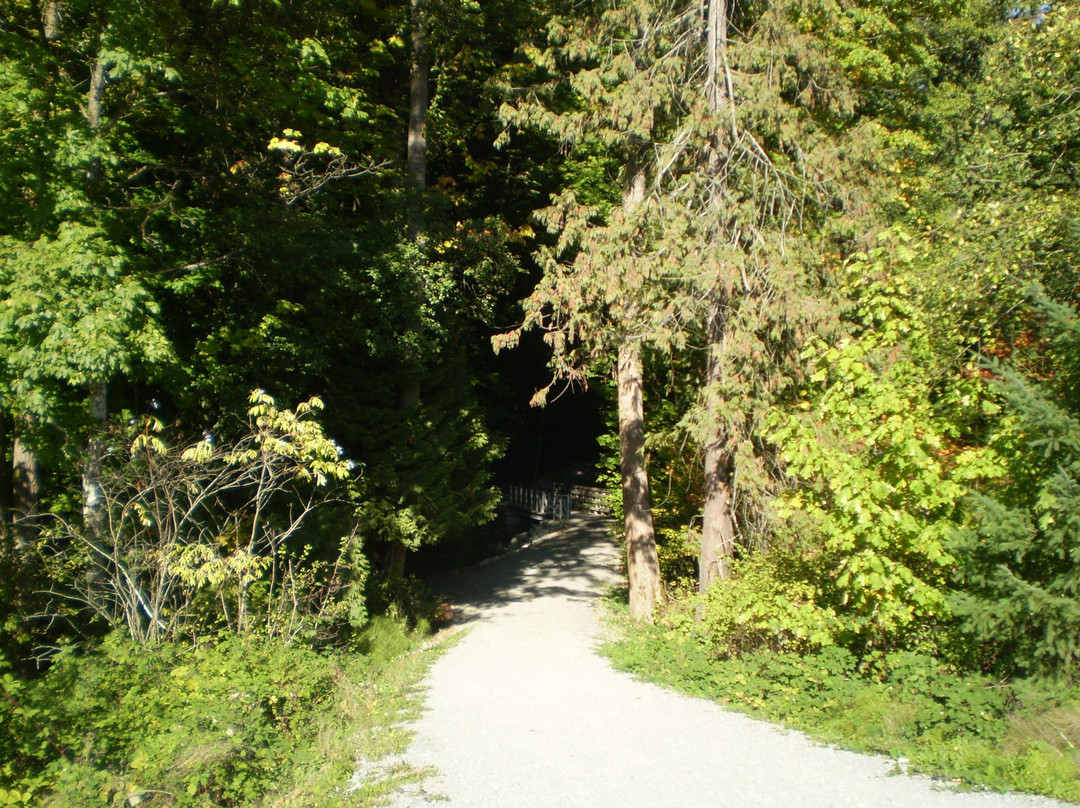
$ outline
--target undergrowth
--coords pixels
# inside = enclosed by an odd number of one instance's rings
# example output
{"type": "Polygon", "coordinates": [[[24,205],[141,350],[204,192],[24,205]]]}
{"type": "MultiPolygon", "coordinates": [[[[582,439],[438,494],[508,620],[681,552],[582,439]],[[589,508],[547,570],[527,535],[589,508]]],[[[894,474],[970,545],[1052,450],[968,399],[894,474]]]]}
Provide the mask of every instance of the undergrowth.
{"type": "Polygon", "coordinates": [[[608,643],[603,650],[617,668],[684,692],[717,701],[742,712],[806,732],[811,738],[857,751],[879,753],[904,761],[909,769],[975,787],[1036,793],[1080,803],[1080,688],[1041,680],[1003,682],[956,670],[929,655],[907,652],[884,655],[867,664],[836,645],[805,653],[764,650],[736,656],[721,656],[678,629],[631,624],[616,596],[609,599],[618,638],[608,643]]]}
{"type": "Polygon", "coordinates": [[[405,749],[409,735],[403,724],[419,710],[416,688],[434,652],[421,650],[422,632],[408,631],[401,622],[376,618],[357,652],[322,652],[266,639],[230,636],[196,646],[176,644],[142,648],[115,634],[90,654],[63,653],[44,677],[25,682],[0,669],[0,805],[39,804],[45,806],[192,806],[371,806],[395,787],[419,774],[403,764],[378,764],[405,749]],[[366,776],[353,778],[359,767],[366,776]]]}

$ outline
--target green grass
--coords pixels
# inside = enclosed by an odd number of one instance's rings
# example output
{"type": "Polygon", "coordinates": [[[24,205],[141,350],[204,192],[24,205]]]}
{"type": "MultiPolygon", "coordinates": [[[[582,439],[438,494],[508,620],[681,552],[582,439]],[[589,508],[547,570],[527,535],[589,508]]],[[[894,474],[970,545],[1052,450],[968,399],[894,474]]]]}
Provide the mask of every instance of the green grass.
{"type": "Polygon", "coordinates": [[[603,650],[617,668],[680,691],[722,703],[733,709],[804,732],[816,740],[849,749],[905,759],[909,770],[940,777],[968,787],[1029,792],[1080,803],[1080,688],[1042,681],[1000,682],[979,675],[959,673],[938,660],[916,653],[891,654],[869,669],[843,649],[829,648],[808,656],[762,652],[731,658],[715,658],[704,644],[678,630],[631,624],[617,596],[609,598],[613,635],[603,650]]]}

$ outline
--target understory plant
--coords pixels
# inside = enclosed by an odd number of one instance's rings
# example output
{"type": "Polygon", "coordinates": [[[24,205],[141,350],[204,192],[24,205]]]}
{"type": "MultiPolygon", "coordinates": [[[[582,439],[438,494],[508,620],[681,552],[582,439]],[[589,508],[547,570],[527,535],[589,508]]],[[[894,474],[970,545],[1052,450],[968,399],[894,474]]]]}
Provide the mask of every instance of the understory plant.
{"type": "Polygon", "coordinates": [[[101,473],[97,519],[68,519],[58,515],[36,544],[49,570],[57,602],[88,613],[144,645],[221,630],[290,639],[319,629],[320,622],[345,620],[359,627],[365,619],[362,586],[366,568],[354,522],[326,548],[303,543],[304,531],[336,501],[347,506],[354,465],[314,418],[323,405],[317,398],[300,404],[295,409],[281,408],[264,391],[252,392],[246,418],[222,428],[220,436],[208,430],[198,441],[186,443],[153,418],[142,419],[134,433],[117,440],[101,473]]]}
{"type": "Polygon", "coordinates": [[[411,774],[406,766],[368,768],[368,777],[350,790],[350,778],[361,761],[375,762],[406,747],[408,733],[398,724],[418,709],[413,691],[431,655],[417,652],[423,634],[408,631],[403,623],[377,619],[370,642],[361,634],[360,650],[326,652],[276,638],[224,634],[196,645],[162,642],[149,649],[117,631],[89,653],[63,652],[45,675],[27,682],[0,671],[0,805],[30,803],[51,806],[250,806],[373,805],[376,796],[411,774]]]}
{"type": "Polygon", "coordinates": [[[923,317],[902,271],[915,255],[901,243],[885,245],[855,258],[848,268],[848,289],[853,298],[849,335],[832,344],[814,339],[803,353],[808,378],[794,405],[772,412],[770,438],[778,447],[790,485],[780,499],[777,534],[800,556],[809,575],[803,582],[814,589],[812,603],[828,620],[834,640],[860,654],[872,649],[887,650],[918,642],[918,633],[948,617],[946,586],[954,562],[946,542],[957,521],[958,505],[965,491],[963,480],[980,456],[955,450],[949,438],[952,423],[935,408],[934,362],[923,317]]]}

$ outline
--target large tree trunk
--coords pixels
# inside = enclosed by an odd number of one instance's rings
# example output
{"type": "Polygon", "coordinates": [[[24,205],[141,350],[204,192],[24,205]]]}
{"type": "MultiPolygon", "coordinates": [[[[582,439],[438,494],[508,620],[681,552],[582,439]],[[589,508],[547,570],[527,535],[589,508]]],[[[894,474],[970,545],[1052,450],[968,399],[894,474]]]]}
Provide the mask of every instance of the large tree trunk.
{"type": "MultiPolygon", "coordinates": [[[[624,338],[618,349],[616,376],[617,381],[621,471],[629,592],[630,613],[632,618],[649,623],[653,621],[657,604],[662,601],[663,595],[651,508],[648,474],[644,450],[643,374],[640,343],[624,338]]],[[[623,201],[623,209],[629,214],[645,199],[646,175],[634,162],[627,169],[628,181],[623,201]]]]}
{"type": "Polygon", "coordinates": [[[629,587],[630,617],[643,622],[653,622],[656,605],[663,599],[654,528],[652,519],[648,477],[644,449],[643,385],[641,351],[638,343],[628,341],[619,346],[617,375],[621,473],[629,587]]]}
{"type": "MultiPolygon", "coordinates": [[[[721,412],[726,403],[722,395],[724,338],[725,334],[721,301],[713,298],[707,331],[707,350],[704,400],[707,422],[715,425],[705,447],[704,474],[704,499],[702,537],[699,559],[699,591],[704,592],[715,580],[727,577],[734,549],[735,525],[733,511],[734,500],[733,481],[734,467],[730,435],[725,427],[721,412]]],[[[717,113],[730,98],[726,60],[728,25],[726,0],[709,0],[706,20],[707,66],[704,89],[707,103],[712,112],[717,113]]],[[[722,131],[718,131],[711,143],[712,159],[718,159],[721,148],[722,131]]],[[[731,124],[733,132],[736,125],[733,118],[731,124]]]]}
{"type": "Polygon", "coordinates": [[[412,22],[409,120],[407,146],[407,173],[414,187],[414,205],[410,210],[409,235],[412,240],[423,240],[425,233],[422,199],[426,186],[427,149],[426,132],[426,122],[429,106],[431,57],[427,42],[426,13],[423,0],[411,0],[412,22]]]}
{"type": "MultiPolygon", "coordinates": [[[[103,534],[105,525],[102,488],[100,479],[105,451],[104,434],[108,416],[107,385],[105,381],[95,381],[89,385],[88,408],[94,432],[88,441],[87,454],[82,476],[84,524],[92,537],[98,540],[103,534]]],[[[91,68],[90,84],[87,93],[85,117],[92,133],[98,134],[101,124],[104,92],[109,80],[108,71],[100,55],[91,68]]],[[[86,176],[88,183],[96,183],[101,177],[101,160],[95,157],[91,160],[86,176]]]]}
{"type": "Polygon", "coordinates": [[[707,102],[712,111],[716,112],[722,103],[726,102],[729,96],[726,69],[726,50],[728,27],[726,0],[709,0],[706,19],[706,36],[707,58],[705,82],[705,91],[707,102]]]}
{"type": "MultiPolygon", "coordinates": [[[[109,80],[109,75],[103,59],[99,56],[92,66],[85,110],[85,116],[92,132],[95,136],[100,130],[104,92],[109,80]]],[[[101,177],[102,167],[100,158],[95,156],[91,159],[86,172],[86,181],[93,186],[101,177]]]]}
{"type": "Polygon", "coordinates": [[[45,40],[51,42],[58,40],[61,36],[62,10],[59,0],[46,0],[42,5],[42,19],[43,35],[45,40]]]}
{"type": "Polygon", "coordinates": [[[707,367],[704,403],[708,420],[716,425],[705,450],[704,479],[704,504],[701,547],[699,557],[699,591],[703,593],[714,580],[727,578],[734,549],[733,483],[733,458],[730,438],[724,426],[720,410],[726,405],[721,393],[722,373],[723,330],[720,311],[714,309],[709,328],[707,367]]]}
{"type": "Polygon", "coordinates": [[[41,469],[35,452],[20,435],[16,432],[12,445],[13,462],[12,467],[12,511],[14,516],[28,524],[37,516],[39,504],[43,493],[43,485],[41,469]]]}
{"type": "MultiPolygon", "coordinates": [[[[426,188],[427,151],[426,124],[430,101],[430,78],[431,60],[427,40],[427,17],[424,0],[411,0],[410,7],[412,19],[409,115],[407,136],[406,167],[412,187],[412,197],[408,208],[407,235],[417,250],[418,264],[414,280],[415,312],[405,325],[406,337],[419,334],[422,328],[420,312],[426,295],[423,273],[427,257],[428,237],[424,197],[426,188]]],[[[397,408],[404,420],[419,406],[422,391],[423,371],[420,357],[406,353],[398,385],[397,408]]],[[[404,578],[408,553],[407,548],[399,542],[395,542],[388,548],[386,573],[393,579],[404,578]]]]}
{"type": "Polygon", "coordinates": [[[706,449],[704,474],[706,487],[703,517],[702,538],[699,559],[699,592],[704,593],[712,583],[729,575],[734,546],[734,533],[732,475],[730,456],[721,441],[713,441],[706,449]]]}

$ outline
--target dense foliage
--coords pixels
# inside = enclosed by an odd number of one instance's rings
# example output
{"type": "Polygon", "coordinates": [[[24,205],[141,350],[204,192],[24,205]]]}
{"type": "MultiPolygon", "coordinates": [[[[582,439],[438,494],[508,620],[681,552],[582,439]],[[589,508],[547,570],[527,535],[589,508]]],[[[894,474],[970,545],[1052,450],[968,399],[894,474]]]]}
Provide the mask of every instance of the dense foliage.
{"type": "Polygon", "coordinates": [[[1004,370],[995,385],[1002,393],[1005,416],[992,444],[1010,465],[994,485],[971,494],[972,522],[957,534],[955,544],[961,578],[952,599],[955,614],[983,647],[990,660],[1052,675],[1072,672],[1080,654],[1080,584],[1075,567],[1080,558],[1080,402],[1077,398],[1080,348],[1080,321],[1074,308],[1040,298],[1037,307],[1045,318],[1046,346],[1043,380],[1027,379],[1014,370],[1004,370]]]}
{"type": "Polygon", "coordinates": [[[0,674],[0,761],[0,805],[104,806],[115,805],[227,806],[340,804],[361,806],[378,804],[375,798],[416,774],[400,765],[395,769],[371,765],[387,755],[402,752],[408,736],[398,724],[416,708],[414,689],[429,656],[417,652],[417,636],[385,620],[374,625],[362,647],[378,644],[378,652],[323,654],[297,644],[268,643],[262,638],[224,635],[198,644],[165,644],[152,654],[121,634],[110,635],[92,654],[65,653],[56,658],[47,675],[30,682],[21,681],[5,668],[0,674]],[[365,761],[370,766],[366,778],[350,780],[365,761]]]}
{"type": "MultiPolygon", "coordinates": [[[[487,332],[515,294],[523,188],[546,183],[553,170],[511,150],[518,169],[491,160],[496,126],[494,76],[530,29],[531,6],[428,3],[417,15],[409,3],[233,2],[102,3],[96,0],[0,1],[0,559],[0,656],[4,661],[2,796],[9,801],[66,804],[303,804],[340,799],[357,750],[348,739],[312,789],[281,774],[316,769],[338,691],[364,687],[365,662],[345,657],[394,640],[363,633],[375,610],[394,610],[413,623],[422,615],[424,593],[402,562],[406,550],[464,540],[495,511],[493,465],[505,442],[490,428],[487,332]],[[403,159],[410,114],[411,33],[424,28],[434,89],[428,101],[429,185],[417,188],[403,159]],[[401,406],[405,389],[418,392],[413,406],[401,406]]],[[[392,712],[376,682],[371,693],[344,695],[392,712]]]]}

